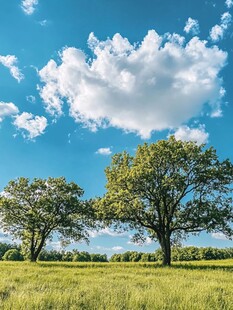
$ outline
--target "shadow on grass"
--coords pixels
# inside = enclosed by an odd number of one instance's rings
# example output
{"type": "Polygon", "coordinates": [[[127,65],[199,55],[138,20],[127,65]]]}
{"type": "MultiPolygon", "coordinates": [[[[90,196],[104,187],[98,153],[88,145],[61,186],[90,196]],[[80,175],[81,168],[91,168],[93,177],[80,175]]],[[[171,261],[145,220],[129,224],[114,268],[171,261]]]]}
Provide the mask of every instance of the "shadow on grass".
{"type": "Polygon", "coordinates": [[[223,264],[206,264],[200,265],[196,264],[190,264],[186,263],[184,264],[180,263],[182,264],[174,264],[170,267],[168,268],[174,269],[178,269],[195,270],[224,270],[228,271],[233,272],[233,264],[229,265],[223,264]]]}
{"type": "Polygon", "coordinates": [[[155,262],[156,263],[149,262],[151,263],[147,263],[137,262],[139,263],[131,262],[124,262],[104,263],[82,262],[39,262],[36,266],[51,268],[55,268],[59,267],[64,268],[86,268],[88,269],[95,268],[117,269],[124,268],[122,269],[139,268],[137,267],[153,269],[158,268],[166,268],[172,270],[172,269],[195,270],[224,270],[228,271],[233,272],[233,261],[229,263],[223,262],[215,263],[217,262],[211,263],[207,261],[201,263],[198,260],[196,264],[195,262],[190,263],[186,262],[174,263],[170,266],[162,266],[161,263],[155,262]]]}

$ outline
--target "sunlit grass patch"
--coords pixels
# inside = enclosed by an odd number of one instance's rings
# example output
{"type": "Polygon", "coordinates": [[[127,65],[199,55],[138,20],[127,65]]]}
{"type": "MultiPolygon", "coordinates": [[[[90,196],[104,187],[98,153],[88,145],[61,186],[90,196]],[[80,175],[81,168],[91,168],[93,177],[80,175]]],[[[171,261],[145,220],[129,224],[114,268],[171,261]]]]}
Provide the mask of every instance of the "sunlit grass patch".
{"type": "Polygon", "coordinates": [[[1,262],[0,267],[1,274],[0,285],[0,309],[47,309],[66,309],[127,310],[156,309],[211,310],[233,309],[233,282],[232,278],[233,260],[180,263],[174,263],[172,267],[162,267],[158,264],[148,263],[51,263],[1,262]]]}

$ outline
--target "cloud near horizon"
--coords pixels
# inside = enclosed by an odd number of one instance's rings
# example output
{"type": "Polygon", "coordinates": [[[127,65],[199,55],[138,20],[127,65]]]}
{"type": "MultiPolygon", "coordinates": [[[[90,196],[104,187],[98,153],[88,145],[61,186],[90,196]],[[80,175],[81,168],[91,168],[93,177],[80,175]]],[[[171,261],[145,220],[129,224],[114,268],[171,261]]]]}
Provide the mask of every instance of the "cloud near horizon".
{"type": "Polygon", "coordinates": [[[185,44],[185,39],[177,34],[168,34],[161,36],[154,30],[150,30],[140,44],[131,44],[128,40],[117,33],[112,38],[105,41],[99,41],[92,32],[89,36],[88,44],[94,56],[88,59],[84,52],[74,47],[66,47],[59,55],[60,60],[56,63],[52,58],[38,73],[43,84],[40,87],[40,95],[44,102],[46,111],[55,118],[62,115],[64,102],[68,103],[70,116],[77,122],[93,131],[101,127],[105,128],[109,126],[119,128],[127,132],[133,132],[145,139],[150,137],[153,131],[158,131],[177,128],[202,112],[207,103],[214,114],[215,109],[220,109],[221,99],[222,80],[219,74],[221,70],[226,64],[227,54],[216,46],[208,47],[206,41],[201,41],[198,37],[194,37],[185,44]]]}

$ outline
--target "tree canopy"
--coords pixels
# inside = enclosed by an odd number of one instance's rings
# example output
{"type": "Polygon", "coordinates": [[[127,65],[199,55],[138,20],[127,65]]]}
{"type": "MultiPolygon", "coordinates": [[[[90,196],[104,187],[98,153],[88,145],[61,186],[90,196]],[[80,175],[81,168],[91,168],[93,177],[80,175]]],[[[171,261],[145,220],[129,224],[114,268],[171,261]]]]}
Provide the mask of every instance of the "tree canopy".
{"type": "Polygon", "coordinates": [[[14,237],[22,240],[22,248],[28,255],[32,261],[36,261],[42,249],[48,240],[52,237],[52,233],[56,231],[61,241],[68,241],[72,239],[76,241],[84,240],[88,240],[88,229],[92,224],[93,213],[90,204],[80,199],[84,192],[78,185],[73,182],[67,183],[64,177],[43,179],[35,178],[31,183],[29,179],[22,177],[9,182],[0,198],[0,210],[1,226],[6,232],[11,233],[14,237]]]}
{"type": "Polygon", "coordinates": [[[126,152],[114,155],[110,166],[105,169],[107,181],[106,187],[107,191],[103,198],[97,201],[96,206],[100,218],[109,224],[121,225],[122,223],[132,229],[136,229],[135,239],[142,239],[148,236],[159,241],[163,255],[163,265],[171,265],[171,244],[185,237],[189,233],[198,233],[204,230],[208,232],[221,232],[230,238],[233,232],[231,226],[233,215],[231,188],[233,177],[233,164],[228,160],[220,161],[213,147],[206,149],[204,145],[199,146],[194,142],[177,141],[172,135],[168,140],[161,140],[156,143],[139,145],[134,157],[126,152]]]}

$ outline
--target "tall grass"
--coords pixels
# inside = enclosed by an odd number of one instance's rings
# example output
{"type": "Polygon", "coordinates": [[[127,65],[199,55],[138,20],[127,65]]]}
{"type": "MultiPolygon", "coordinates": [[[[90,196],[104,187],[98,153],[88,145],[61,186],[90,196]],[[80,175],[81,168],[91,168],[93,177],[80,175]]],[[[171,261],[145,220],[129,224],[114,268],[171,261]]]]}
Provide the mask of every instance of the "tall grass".
{"type": "Polygon", "coordinates": [[[24,309],[59,309],[64,310],[68,309],[107,310],[144,310],[148,309],[173,310],[179,309],[188,310],[218,310],[233,309],[233,259],[224,261],[215,261],[188,263],[177,263],[170,267],[164,268],[153,263],[39,263],[35,264],[22,262],[18,263],[8,262],[0,262],[1,277],[0,282],[0,309],[9,309],[13,310],[24,309]]]}

